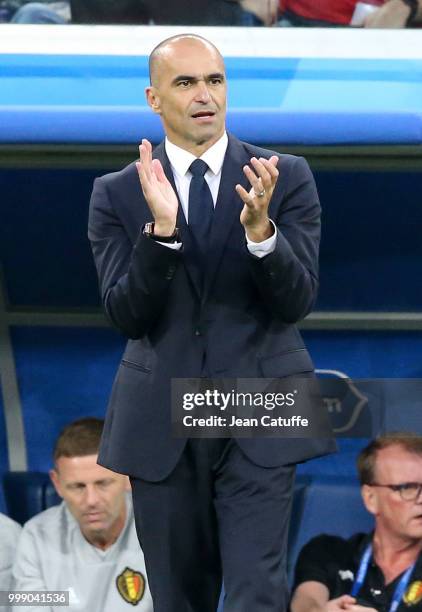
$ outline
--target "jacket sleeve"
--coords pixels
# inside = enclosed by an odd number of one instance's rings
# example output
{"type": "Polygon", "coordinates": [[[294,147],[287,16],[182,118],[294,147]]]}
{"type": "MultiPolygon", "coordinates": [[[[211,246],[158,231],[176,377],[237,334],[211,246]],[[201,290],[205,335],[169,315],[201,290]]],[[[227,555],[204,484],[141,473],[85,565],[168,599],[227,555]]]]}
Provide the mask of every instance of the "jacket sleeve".
{"type": "MultiPolygon", "coordinates": [[[[39,554],[39,544],[30,528],[25,526],[20,535],[15,560],[13,567],[12,589],[18,591],[36,591],[41,592],[49,590],[43,575],[42,563],[39,554]]],[[[45,607],[30,605],[18,608],[24,612],[54,612],[52,607],[45,607]]]]}
{"type": "Polygon", "coordinates": [[[303,158],[295,158],[287,178],[280,172],[279,181],[287,181],[281,202],[271,202],[270,207],[270,217],[272,209],[277,211],[274,220],[278,229],[275,250],[261,259],[251,255],[249,260],[253,278],[274,316],[287,323],[294,323],[303,318],[311,311],[316,300],[318,288],[318,259],[320,235],[320,206],[314,179],[307,163],[303,158]]]}
{"type": "Polygon", "coordinates": [[[126,336],[134,339],[139,338],[146,334],[159,316],[166,303],[167,294],[181,257],[180,251],[168,248],[143,235],[140,227],[137,241],[133,244],[121,220],[113,208],[108,186],[103,178],[95,179],[90,205],[88,233],[98,274],[102,302],[106,313],[114,326],[126,336]]]}

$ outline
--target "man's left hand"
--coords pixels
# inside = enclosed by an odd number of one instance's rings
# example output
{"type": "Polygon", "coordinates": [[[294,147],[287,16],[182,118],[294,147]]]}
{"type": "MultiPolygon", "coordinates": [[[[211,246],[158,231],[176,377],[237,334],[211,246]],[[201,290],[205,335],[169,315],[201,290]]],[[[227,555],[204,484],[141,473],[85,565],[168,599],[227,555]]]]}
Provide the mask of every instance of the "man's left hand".
{"type": "Polygon", "coordinates": [[[279,173],[277,169],[278,157],[273,155],[269,160],[262,158],[251,158],[251,164],[252,168],[248,165],[243,166],[243,170],[251,185],[249,193],[239,184],[236,185],[236,191],[244,203],[240,217],[240,221],[244,228],[248,238],[254,242],[262,242],[268,238],[273,234],[274,230],[269,220],[268,213],[268,208],[278,177],[279,173]]]}

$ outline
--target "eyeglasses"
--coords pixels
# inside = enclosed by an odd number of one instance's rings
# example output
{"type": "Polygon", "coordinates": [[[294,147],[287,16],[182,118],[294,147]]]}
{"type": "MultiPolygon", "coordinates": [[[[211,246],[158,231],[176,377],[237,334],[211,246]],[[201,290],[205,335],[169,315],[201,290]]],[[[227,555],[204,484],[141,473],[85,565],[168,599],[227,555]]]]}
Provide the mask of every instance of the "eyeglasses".
{"type": "Polygon", "coordinates": [[[388,488],[395,492],[399,492],[401,498],[405,501],[413,501],[417,500],[422,491],[422,483],[412,482],[396,484],[383,484],[373,483],[368,486],[383,487],[388,488]]]}

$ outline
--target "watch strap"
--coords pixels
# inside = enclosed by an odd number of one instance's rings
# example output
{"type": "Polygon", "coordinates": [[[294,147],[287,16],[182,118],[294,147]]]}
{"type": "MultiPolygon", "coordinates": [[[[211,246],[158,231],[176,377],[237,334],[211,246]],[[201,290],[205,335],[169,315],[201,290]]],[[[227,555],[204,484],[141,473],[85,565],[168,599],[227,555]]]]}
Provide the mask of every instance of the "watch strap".
{"type": "Polygon", "coordinates": [[[149,222],[144,225],[143,234],[152,239],[158,242],[167,243],[173,243],[180,242],[179,230],[176,226],[173,232],[170,236],[161,236],[154,233],[155,226],[154,222],[149,222]]]}

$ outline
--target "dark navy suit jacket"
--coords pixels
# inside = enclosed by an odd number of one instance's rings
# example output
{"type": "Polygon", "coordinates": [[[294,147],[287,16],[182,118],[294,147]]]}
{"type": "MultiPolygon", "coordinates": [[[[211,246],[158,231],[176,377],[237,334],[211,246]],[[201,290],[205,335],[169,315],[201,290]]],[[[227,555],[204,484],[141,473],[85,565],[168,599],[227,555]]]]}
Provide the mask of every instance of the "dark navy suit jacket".
{"type": "MultiPolygon", "coordinates": [[[[233,187],[238,183],[250,188],[241,168],[253,157],[268,157],[275,153],[240,141],[230,134],[214,216],[202,292],[190,231],[179,205],[178,222],[184,247],[179,251],[170,249],[143,235],[141,227],[153,218],[142,194],[135,163],[121,171],[96,179],[90,206],[89,233],[98,274],[103,305],[112,324],[129,338],[112,390],[99,458],[101,464],[116,471],[152,481],[164,479],[176,464],[186,441],[171,436],[170,383],[172,378],[194,378],[204,376],[223,378],[248,377],[282,377],[313,372],[313,364],[295,324],[312,310],[318,290],[318,253],[320,233],[320,206],[313,177],[305,160],[291,155],[279,155],[279,178],[270,204],[269,215],[278,227],[275,251],[261,259],[251,255],[246,246],[245,232],[239,220],[243,204],[233,187]]],[[[267,467],[298,462],[334,450],[333,442],[322,439],[238,439],[238,444],[252,461],[267,467]]],[[[162,142],[152,154],[161,161],[167,176],[174,186],[171,168],[162,142]]]]}

